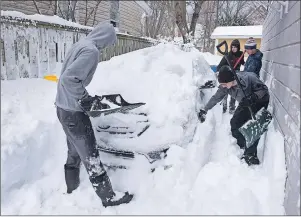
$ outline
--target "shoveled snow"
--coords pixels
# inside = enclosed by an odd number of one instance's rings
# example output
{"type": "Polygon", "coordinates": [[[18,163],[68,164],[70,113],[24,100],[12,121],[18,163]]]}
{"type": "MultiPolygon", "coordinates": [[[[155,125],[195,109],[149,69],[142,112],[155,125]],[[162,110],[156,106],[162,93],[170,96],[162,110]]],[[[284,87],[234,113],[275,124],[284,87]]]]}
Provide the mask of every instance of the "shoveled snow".
{"type": "MultiPolygon", "coordinates": [[[[261,139],[259,150],[260,161],[264,158],[262,165],[250,167],[240,161],[241,152],[231,135],[229,123],[231,116],[228,114],[222,115],[221,104],[208,112],[206,121],[202,124],[197,122],[195,108],[199,102],[195,102],[196,80],[192,78],[192,60],[200,56],[196,51],[184,52],[174,45],[163,44],[123,55],[99,65],[93,81],[88,89],[92,95],[120,93],[129,102],[143,101],[147,104],[139,110],[148,113],[153,129],[162,129],[161,137],[147,137],[138,144],[142,147],[150,140],[156,144],[157,140],[168,138],[175,142],[167,153],[167,157],[159,167],[151,174],[150,170],[151,166],[146,158],[139,155],[132,161],[127,162],[132,166],[127,170],[108,170],[115,191],[130,191],[136,195],[130,204],[104,208],[92,187],[85,170],[81,168],[81,186],[70,195],[66,194],[63,167],[67,154],[66,138],[56,116],[54,102],[56,91],[56,83],[40,79],[22,79],[14,81],[1,81],[1,199],[2,214],[23,215],[151,215],[165,214],[184,215],[283,215],[284,186],[286,175],[284,153],[284,140],[280,133],[274,130],[271,123],[266,138],[265,152],[261,139]],[[178,146],[179,140],[185,140],[182,133],[184,124],[191,123],[186,127],[196,126],[194,135],[186,146],[178,146]],[[163,165],[173,165],[165,171],[163,165]]],[[[206,90],[206,97],[213,94],[214,90],[206,90]]],[[[206,70],[209,66],[205,64],[201,65],[206,70]]]]}

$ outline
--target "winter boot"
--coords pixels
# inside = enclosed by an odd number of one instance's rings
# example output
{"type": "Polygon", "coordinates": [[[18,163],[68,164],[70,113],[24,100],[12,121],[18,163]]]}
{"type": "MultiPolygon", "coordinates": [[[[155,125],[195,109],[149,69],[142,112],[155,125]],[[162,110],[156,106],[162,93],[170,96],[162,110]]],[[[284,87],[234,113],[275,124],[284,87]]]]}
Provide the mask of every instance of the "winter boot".
{"type": "Polygon", "coordinates": [[[235,107],[230,107],[229,109],[229,113],[232,114],[234,114],[235,110],[235,107]]]}
{"type": "Polygon", "coordinates": [[[112,206],[116,206],[121,204],[125,204],[129,203],[132,199],[134,195],[132,194],[127,193],[129,192],[123,192],[122,194],[117,196],[116,194],[113,198],[106,202],[104,203],[103,201],[103,206],[105,207],[112,206]]]}
{"type": "Polygon", "coordinates": [[[246,154],[246,155],[244,154],[241,159],[244,159],[246,163],[250,166],[252,165],[256,165],[260,164],[259,160],[257,156],[257,154],[246,154]]]}
{"type": "Polygon", "coordinates": [[[69,194],[76,189],[77,189],[80,183],[80,179],[79,176],[80,172],[80,168],[78,168],[68,167],[65,163],[64,167],[65,173],[65,179],[67,187],[67,193],[69,194]]]}
{"type": "Polygon", "coordinates": [[[133,196],[133,195],[126,192],[120,197],[119,195],[117,199],[117,196],[113,190],[110,180],[106,172],[105,172],[100,175],[94,177],[92,176],[91,175],[90,180],[93,186],[96,193],[100,198],[104,207],[112,206],[116,206],[121,204],[128,203],[132,200],[133,196]]]}
{"type": "Polygon", "coordinates": [[[237,145],[238,145],[240,149],[245,149],[245,145],[242,145],[237,143],[237,145]]]}

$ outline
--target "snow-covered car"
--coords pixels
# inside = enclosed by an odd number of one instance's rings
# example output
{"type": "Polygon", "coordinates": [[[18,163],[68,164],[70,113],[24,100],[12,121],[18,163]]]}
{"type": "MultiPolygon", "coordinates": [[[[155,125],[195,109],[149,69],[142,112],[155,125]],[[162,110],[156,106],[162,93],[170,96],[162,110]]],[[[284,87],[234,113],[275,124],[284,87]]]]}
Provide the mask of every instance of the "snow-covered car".
{"type": "Polygon", "coordinates": [[[123,167],[128,161],[138,155],[145,156],[151,164],[165,157],[169,147],[174,144],[184,147],[192,140],[198,121],[196,115],[201,103],[207,98],[212,95],[212,91],[199,89],[205,81],[211,80],[215,80],[216,78],[208,63],[199,51],[195,50],[188,52],[182,50],[176,46],[169,44],[160,44],[155,47],[148,48],[133,52],[123,56],[114,57],[110,61],[99,64],[93,80],[88,88],[89,93],[97,95],[108,94],[120,94],[129,102],[142,102],[146,104],[130,111],[121,113],[117,113],[91,118],[98,144],[103,155],[102,157],[104,164],[112,166],[123,167]],[[136,59],[134,66],[133,59],[136,59]]]}

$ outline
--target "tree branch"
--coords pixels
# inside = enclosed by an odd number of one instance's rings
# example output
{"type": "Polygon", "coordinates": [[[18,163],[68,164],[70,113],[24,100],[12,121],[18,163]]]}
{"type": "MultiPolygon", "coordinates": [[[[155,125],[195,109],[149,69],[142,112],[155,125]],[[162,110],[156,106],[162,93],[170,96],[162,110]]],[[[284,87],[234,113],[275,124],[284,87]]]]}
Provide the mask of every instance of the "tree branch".
{"type": "Polygon", "coordinates": [[[35,0],[33,0],[34,5],[39,15],[40,13],[41,15],[41,13],[37,5],[35,0]]]}

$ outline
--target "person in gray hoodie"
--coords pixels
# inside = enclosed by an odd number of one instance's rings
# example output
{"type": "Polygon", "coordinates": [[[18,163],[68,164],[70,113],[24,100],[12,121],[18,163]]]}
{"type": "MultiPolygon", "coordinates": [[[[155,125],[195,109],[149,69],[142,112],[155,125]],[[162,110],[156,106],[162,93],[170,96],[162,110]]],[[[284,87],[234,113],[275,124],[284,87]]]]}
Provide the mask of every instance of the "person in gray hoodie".
{"type": "Polygon", "coordinates": [[[267,108],[269,103],[269,92],[267,86],[257,77],[255,73],[251,72],[237,72],[237,76],[245,92],[246,98],[242,90],[238,85],[232,72],[229,66],[222,66],[219,72],[218,76],[218,80],[220,84],[217,91],[211,98],[207,103],[204,108],[199,110],[198,117],[201,123],[205,121],[207,112],[211,109],[219,102],[228,94],[234,98],[240,103],[236,109],[230,122],[232,135],[237,140],[237,144],[240,148],[245,149],[243,154],[242,159],[244,159],[248,165],[256,164],[260,164],[257,154],[257,147],[259,139],[253,143],[253,145],[248,148],[245,148],[246,142],[244,136],[239,132],[239,128],[252,118],[250,112],[248,108],[250,106],[254,113],[258,112],[262,107],[267,108]]]}
{"type": "Polygon", "coordinates": [[[90,97],[86,89],[92,79],[98,64],[102,49],[114,44],[117,39],[114,27],[109,23],[105,22],[98,25],[83,39],[77,42],[71,47],[66,56],[61,70],[61,74],[58,82],[56,99],[57,115],[60,122],[66,135],[67,139],[68,154],[66,164],[64,165],[65,175],[65,179],[67,187],[67,193],[70,193],[78,187],[80,183],[79,175],[81,161],[88,172],[90,181],[96,193],[102,201],[103,207],[112,206],[130,202],[134,196],[126,191],[121,197],[117,198],[106,172],[100,159],[95,136],[89,116],[86,115],[79,105],[79,100],[90,97]]]}

